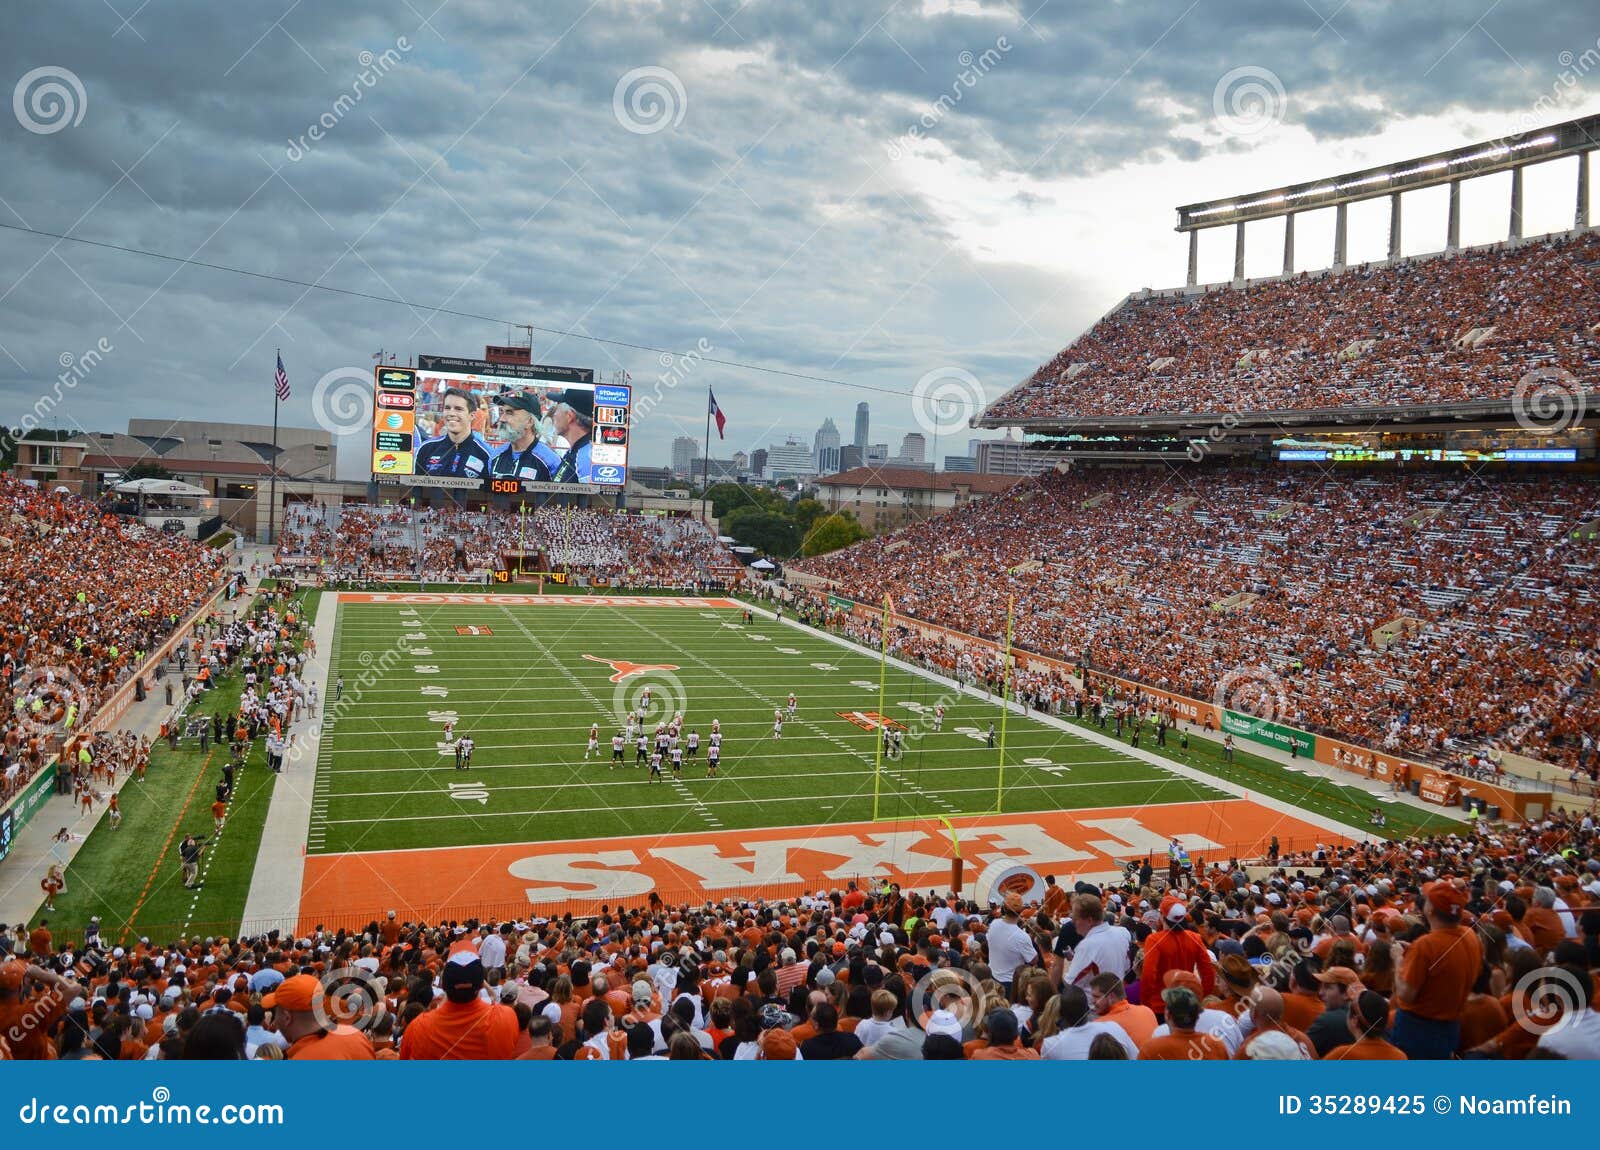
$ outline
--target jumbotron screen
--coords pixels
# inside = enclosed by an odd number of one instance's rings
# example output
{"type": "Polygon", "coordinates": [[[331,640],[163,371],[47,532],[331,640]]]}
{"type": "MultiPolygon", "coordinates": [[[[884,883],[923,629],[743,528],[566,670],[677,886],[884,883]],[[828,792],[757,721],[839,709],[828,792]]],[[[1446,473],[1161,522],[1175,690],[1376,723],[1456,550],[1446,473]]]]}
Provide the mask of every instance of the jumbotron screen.
{"type": "Polygon", "coordinates": [[[595,384],[593,369],[540,365],[505,364],[438,356],[419,356],[417,368],[381,366],[375,370],[373,476],[379,482],[489,490],[500,494],[573,487],[621,489],[626,483],[632,389],[625,385],[595,384]]]}

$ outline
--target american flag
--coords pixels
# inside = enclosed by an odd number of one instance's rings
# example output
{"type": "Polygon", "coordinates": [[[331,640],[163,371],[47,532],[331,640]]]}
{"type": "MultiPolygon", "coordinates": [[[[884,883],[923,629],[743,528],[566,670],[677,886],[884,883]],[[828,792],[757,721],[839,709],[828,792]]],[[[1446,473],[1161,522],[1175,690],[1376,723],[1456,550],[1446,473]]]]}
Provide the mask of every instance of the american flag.
{"type": "Polygon", "coordinates": [[[274,379],[278,402],[287,401],[290,397],[290,385],[280,353],[276,360],[276,369],[274,379]]]}

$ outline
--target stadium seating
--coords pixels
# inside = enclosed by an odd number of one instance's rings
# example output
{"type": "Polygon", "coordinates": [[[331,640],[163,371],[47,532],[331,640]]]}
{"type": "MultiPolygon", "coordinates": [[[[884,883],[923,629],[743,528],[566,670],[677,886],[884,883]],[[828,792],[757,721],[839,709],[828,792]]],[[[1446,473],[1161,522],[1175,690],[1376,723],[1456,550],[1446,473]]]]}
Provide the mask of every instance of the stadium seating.
{"type": "Polygon", "coordinates": [[[88,939],[0,927],[0,1022],[28,1013],[36,1026],[0,1030],[0,1058],[253,1058],[788,1059],[1277,1058],[1339,1060],[1384,1057],[1600,1057],[1592,967],[1600,966],[1600,843],[1593,820],[1559,817],[1498,832],[1322,849],[1268,868],[1220,860],[1174,889],[1159,879],[1113,887],[1050,888],[1042,904],[981,906],[932,891],[834,889],[794,900],[604,907],[596,918],[414,924],[377,911],[371,921],[248,938],[88,939]],[[1453,943],[1451,969],[1431,965],[1440,939],[1453,943]],[[25,991],[25,959],[36,965],[25,991]]]}
{"type": "Polygon", "coordinates": [[[702,587],[728,584],[738,573],[738,563],[701,521],[551,507],[524,514],[507,511],[467,511],[451,508],[374,507],[349,503],[338,506],[300,505],[290,508],[276,556],[281,564],[314,564],[330,579],[424,579],[428,581],[483,581],[505,553],[526,552],[525,568],[534,569],[542,560],[550,569],[640,587],[702,587]]]}
{"type": "Polygon", "coordinates": [[[1133,296],[988,409],[995,418],[1086,418],[1183,413],[1256,412],[1445,403],[1508,398],[1526,372],[1559,367],[1591,381],[1600,362],[1600,342],[1593,330],[1600,265],[1600,235],[1588,231],[1580,236],[1483,249],[1324,274],[1307,274],[1251,286],[1133,296]]]}
{"type": "Polygon", "coordinates": [[[0,649],[3,653],[0,693],[3,753],[0,757],[0,800],[12,794],[43,768],[59,736],[69,732],[68,720],[84,721],[221,581],[226,559],[223,553],[109,514],[91,502],[71,496],[50,494],[0,474],[0,649]],[[52,711],[49,722],[31,719],[36,706],[52,711]],[[56,714],[65,704],[69,714],[56,714]]]}
{"type": "Polygon", "coordinates": [[[1015,646],[1209,701],[1230,673],[1265,666],[1282,690],[1281,720],[1416,756],[1455,756],[1493,745],[1579,770],[1599,772],[1594,636],[1600,621],[1600,553],[1592,540],[1571,539],[1571,529],[1600,515],[1600,484],[1581,478],[1496,479],[1472,472],[1327,476],[1323,472],[1161,468],[1048,476],[941,517],[797,566],[846,595],[877,604],[887,592],[899,613],[996,640],[1013,603],[1015,646]]]}

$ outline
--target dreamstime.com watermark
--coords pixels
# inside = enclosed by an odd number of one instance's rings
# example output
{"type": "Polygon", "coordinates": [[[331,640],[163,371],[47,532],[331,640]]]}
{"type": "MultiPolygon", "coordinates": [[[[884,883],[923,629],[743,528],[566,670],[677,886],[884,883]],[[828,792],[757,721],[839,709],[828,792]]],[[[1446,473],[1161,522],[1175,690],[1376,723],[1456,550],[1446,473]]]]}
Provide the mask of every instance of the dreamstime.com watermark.
{"type": "Polygon", "coordinates": [[[288,764],[298,764],[329,729],[361,703],[366,691],[376,686],[407,657],[424,657],[432,653],[431,648],[411,646],[415,641],[427,639],[423,632],[408,632],[397,639],[395,643],[375,657],[364,649],[357,657],[362,669],[351,682],[346,683],[337,698],[325,698],[320,713],[306,730],[298,733],[286,757],[288,764]]]}
{"type": "Polygon", "coordinates": [[[1220,77],[1213,91],[1212,103],[1214,119],[1225,134],[1237,137],[1246,137],[1258,134],[1281,123],[1286,115],[1288,103],[1286,91],[1279,77],[1269,69],[1256,65],[1246,65],[1231,69],[1220,77]]]}
{"type": "Polygon", "coordinates": [[[71,70],[58,66],[43,66],[27,71],[14,86],[12,103],[14,115],[23,128],[36,135],[50,135],[81,124],[88,108],[86,90],[80,78],[71,70]]]}
{"type": "Polygon", "coordinates": [[[356,74],[347,91],[341,93],[328,110],[324,112],[297,137],[289,139],[286,154],[289,162],[298,162],[348,116],[373,88],[413,50],[413,46],[404,35],[397,38],[395,45],[377,56],[365,50],[359,53],[358,60],[361,70],[356,74]]]}
{"type": "Polygon", "coordinates": [[[613,91],[613,114],[618,123],[628,132],[638,135],[651,135],[680,125],[686,115],[688,99],[683,83],[676,73],[662,66],[652,65],[634,68],[620,77],[613,91]]]}
{"type": "Polygon", "coordinates": [[[114,347],[107,338],[101,337],[92,347],[77,355],[64,351],[57,359],[62,369],[50,390],[41,394],[23,415],[17,428],[0,428],[0,443],[9,448],[35,430],[41,427],[62,403],[66,395],[92,374],[114,347]]]}
{"type": "Polygon", "coordinates": [[[216,1108],[208,1104],[192,1105],[171,1102],[171,1092],[165,1085],[153,1088],[150,1100],[120,1105],[101,1103],[90,1105],[85,1103],[61,1104],[31,1097],[18,1108],[18,1118],[24,1125],[65,1126],[285,1125],[284,1107],[280,1104],[227,1103],[216,1108]]]}
{"type": "Polygon", "coordinates": [[[898,160],[908,152],[916,141],[921,140],[961,104],[967,93],[975,88],[980,80],[1001,63],[1013,47],[1004,35],[996,39],[994,45],[975,56],[970,50],[963,50],[956,58],[961,70],[956,73],[949,88],[923,110],[918,119],[899,136],[889,142],[886,149],[891,160],[898,160]]]}
{"type": "MultiPolygon", "coordinates": [[[[319,378],[313,387],[311,400],[313,417],[321,428],[339,437],[355,434],[369,435],[373,428],[374,406],[373,371],[369,368],[347,366],[332,369],[319,378]]],[[[395,427],[404,426],[403,422],[397,414],[395,427]]]]}
{"type": "Polygon", "coordinates": [[[634,388],[631,420],[636,424],[641,421],[662,402],[667,395],[692,376],[704,358],[716,349],[707,337],[700,337],[696,342],[694,350],[681,354],[661,352],[658,358],[658,363],[662,369],[655,379],[653,387],[649,393],[642,393],[639,387],[634,388]]]}
{"type": "Polygon", "coordinates": [[[962,368],[946,366],[928,372],[918,379],[912,390],[913,413],[919,427],[936,437],[955,433],[969,426],[971,421],[986,405],[986,393],[982,384],[974,374],[962,368]]]}

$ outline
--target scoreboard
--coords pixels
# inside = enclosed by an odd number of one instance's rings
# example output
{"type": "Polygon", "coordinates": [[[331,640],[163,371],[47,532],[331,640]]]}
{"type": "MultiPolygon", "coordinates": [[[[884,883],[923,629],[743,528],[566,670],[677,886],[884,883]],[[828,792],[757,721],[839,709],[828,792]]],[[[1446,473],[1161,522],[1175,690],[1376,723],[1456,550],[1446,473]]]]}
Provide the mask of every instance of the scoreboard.
{"type": "Polygon", "coordinates": [[[626,484],[631,431],[632,391],[628,385],[595,383],[593,369],[533,364],[515,364],[424,355],[415,367],[378,366],[374,378],[372,476],[379,483],[475,489],[504,495],[536,491],[619,492],[626,484]]]}

